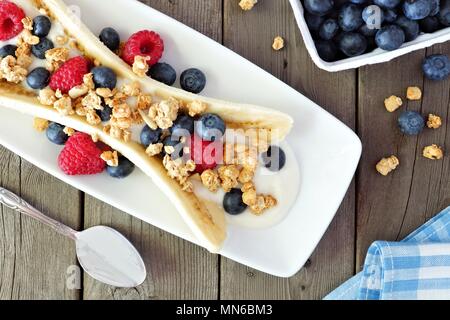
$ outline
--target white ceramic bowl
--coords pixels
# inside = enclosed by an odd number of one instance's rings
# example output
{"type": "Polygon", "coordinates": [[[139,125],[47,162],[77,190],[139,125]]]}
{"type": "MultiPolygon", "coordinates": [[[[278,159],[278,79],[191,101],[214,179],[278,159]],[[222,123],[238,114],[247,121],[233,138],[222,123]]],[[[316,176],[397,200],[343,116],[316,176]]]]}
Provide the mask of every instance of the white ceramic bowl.
{"type": "Polygon", "coordinates": [[[321,59],[318,54],[310,32],[307,26],[304,16],[304,11],[300,0],[290,0],[293,11],[304,40],[305,45],[313,61],[321,69],[332,72],[356,68],[366,65],[375,64],[389,61],[404,54],[450,40],[450,28],[446,28],[430,34],[422,34],[413,41],[408,42],[402,45],[399,49],[392,51],[386,51],[381,49],[377,49],[369,53],[354,57],[340,60],[333,62],[327,62],[321,59]]]}

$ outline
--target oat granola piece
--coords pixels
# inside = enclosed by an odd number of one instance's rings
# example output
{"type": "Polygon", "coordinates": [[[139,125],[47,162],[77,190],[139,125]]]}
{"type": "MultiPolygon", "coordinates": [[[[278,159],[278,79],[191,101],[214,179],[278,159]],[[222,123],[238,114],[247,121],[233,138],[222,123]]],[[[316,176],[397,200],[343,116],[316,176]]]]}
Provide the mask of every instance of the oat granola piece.
{"type": "Polygon", "coordinates": [[[242,199],[245,204],[249,206],[251,206],[255,204],[257,200],[257,196],[256,189],[253,183],[251,182],[247,182],[249,183],[246,183],[242,186],[241,191],[243,192],[242,199]]]}
{"type": "Polygon", "coordinates": [[[257,2],[257,0],[240,0],[239,5],[240,6],[242,10],[247,11],[251,10],[257,2]]]}
{"type": "Polygon", "coordinates": [[[2,78],[9,82],[15,83],[17,84],[25,80],[28,73],[27,69],[26,69],[21,66],[17,64],[17,59],[12,56],[7,56],[0,60],[0,79],[2,78]]]}
{"type": "Polygon", "coordinates": [[[115,118],[121,119],[126,118],[131,118],[132,111],[129,105],[125,103],[121,104],[120,104],[113,107],[112,114],[115,118]]]}
{"type": "Polygon", "coordinates": [[[255,173],[255,171],[248,168],[243,168],[240,173],[239,176],[238,181],[243,184],[247,183],[253,180],[255,173]]]}
{"type": "Polygon", "coordinates": [[[59,99],[54,103],[54,107],[60,114],[65,116],[74,114],[74,111],[72,105],[72,101],[70,97],[68,96],[63,96],[63,97],[59,99]]]}
{"type": "Polygon", "coordinates": [[[423,151],[423,156],[426,158],[433,160],[438,160],[443,158],[444,154],[442,148],[435,144],[432,144],[432,145],[425,147],[423,151]]]}
{"type": "Polygon", "coordinates": [[[21,56],[17,56],[17,65],[25,69],[28,69],[32,63],[32,58],[30,56],[24,55],[19,55],[21,56]]]}
{"type": "Polygon", "coordinates": [[[271,195],[266,195],[265,198],[265,203],[266,209],[269,209],[276,206],[278,203],[277,199],[271,195]]]}
{"type": "Polygon", "coordinates": [[[45,119],[39,118],[37,118],[37,117],[33,119],[33,125],[34,129],[35,129],[39,132],[43,132],[48,128],[49,122],[49,121],[45,119]]]}
{"type": "Polygon", "coordinates": [[[97,133],[93,133],[91,136],[93,142],[96,143],[100,141],[100,139],[97,133]]]}
{"type": "Polygon", "coordinates": [[[134,62],[132,68],[133,72],[140,77],[144,77],[146,76],[149,69],[149,65],[147,61],[150,61],[151,59],[150,57],[146,56],[141,56],[137,55],[136,57],[135,55],[134,62]]]}
{"type": "Polygon", "coordinates": [[[146,110],[150,108],[152,101],[152,99],[151,95],[147,95],[139,94],[137,98],[137,109],[142,110],[146,110]]]}
{"type": "Polygon", "coordinates": [[[76,86],[69,90],[69,95],[72,99],[76,99],[80,97],[85,96],[88,92],[89,90],[86,85],[82,84],[77,86],[76,86]]]}
{"type": "Polygon", "coordinates": [[[135,97],[141,94],[141,91],[139,82],[135,81],[134,82],[128,83],[123,85],[121,89],[122,93],[124,93],[126,96],[135,97]]]}
{"type": "MultiPolygon", "coordinates": [[[[173,126],[173,121],[175,121],[177,117],[180,106],[179,101],[173,98],[169,98],[169,99],[161,101],[152,105],[149,110],[148,116],[149,120],[155,124],[158,127],[162,129],[168,129],[173,126]]],[[[153,129],[157,129],[153,126],[149,126],[153,129]]]]}
{"type": "Polygon", "coordinates": [[[408,87],[406,96],[408,100],[420,100],[422,97],[422,92],[420,88],[418,87],[408,87]]]}
{"type": "Polygon", "coordinates": [[[24,29],[31,31],[33,30],[33,19],[29,17],[26,17],[21,20],[21,21],[23,25],[24,29]]]}
{"type": "Polygon", "coordinates": [[[75,130],[74,129],[69,127],[65,127],[63,130],[63,132],[67,134],[69,137],[73,135],[75,132],[75,130]]]}
{"type": "Polygon", "coordinates": [[[193,171],[194,172],[196,167],[194,161],[188,160],[185,164],[181,158],[174,160],[173,161],[170,155],[166,155],[163,160],[163,164],[167,171],[169,176],[179,182],[182,187],[184,191],[191,192],[193,191],[193,187],[191,182],[187,180],[193,171]]]}
{"type": "Polygon", "coordinates": [[[396,156],[393,155],[389,157],[381,159],[376,166],[376,169],[381,175],[386,176],[391,172],[396,169],[400,162],[396,156]]]}
{"type": "Polygon", "coordinates": [[[105,161],[107,165],[113,167],[117,167],[119,164],[118,156],[118,152],[116,151],[106,151],[101,154],[101,159],[105,161]]]}
{"type": "Polygon", "coordinates": [[[157,155],[161,154],[162,151],[164,146],[163,143],[157,143],[155,144],[150,144],[146,150],[146,153],[150,156],[152,157],[157,155]]]}
{"type": "Polygon", "coordinates": [[[140,110],[133,110],[131,114],[131,120],[133,124],[139,125],[144,123],[144,121],[139,111],[140,110]]]}
{"type": "Polygon", "coordinates": [[[219,188],[221,184],[220,181],[218,173],[213,170],[208,169],[203,172],[200,177],[203,185],[210,191],[212,192],[216,192],[219,188]]]}
{"type": "Polygon", "coordinates": [[[82,103],[82,105],[87,108],[93,110],[103,110],[102,101],[101,97],[98,96],[95,91],[92,90],[88,92],[88,94],[83,98],[82,103]]]}
{"type": "Polygon", "coordinates": [[[16,57],[25,56],[31,56],[31,45],[23,41],[19,41],[19,42],[17,45],[18,47],[15,52],[16,57]]]}
{"type": "Polygon", "coordinates": [[[284,48],[284,39],[280,36],[276,36],[278,37],[275,37],[273,42],[272,47],[275,51],[278,51],[284,48]]]}
{"type": "Polygon", "coordinates": [[[108,88],[97,88],[95,92],[96,92],[97,95],[103,98],[110,98],[114,96],[114,91],[108,88]]]}
{"type": "Polygon", "coordinates": [[[384,100],[384,104],[386,109],[388,112],[392,112],[396,111],[399,107],[401,107],[403,103],[401,98],[394,95],[392,95],[384,100]]]}
{"type": "Polygon", "coordinates": [[[22,32],[21,36],[24,42],[25,42],[30,45],[35,45],[39,44],[40,40],[40,38],[32,34],[30,30],[24,29],[22,32]]]}
{"type": "Polygon", "coordinates": [[[254,215],[261,215],[266,209],[266,204],[265,197],[262,195],[257,195],[255,202],[251,205],[249,207],[251,211],[254,215]]]}
{"type": "Polygon", "coordinates": [[[441,127],[442,123],[441,117],[438,116],[433,114],[429,114],[427,124],[428,128],[437,129],[441,127]]]}
{"type": "Polygon", "coordinates": [[[95,84],[93,80],[93,75],[92,73],[88,73],[83,76],[83,84],[87,86],[89,90],[95,90],[95,84]]]}
{"type": "Polygon", "coordinates": [[[89,124],[93,125],[97,125],[101,123],[101,119],[100,117],[95,110],[89,109],[88,110],[86,116],[86,120],[89,124]]]}
{"type": "Polygon", "coordinates": [[[207,104],[201,101],[192,101],[187,104],[187,108],[188,114],[192,117],[194,117],[205,112],[207,108],[207,104]]]}
{"type": "Polygon", "coordinates": [[[68,36],[64,35],[58,35],[57,37],[56,35],[55,41],[58,46],[63,46],[67,44],[69,40],[68,36]]]}
{"type": "MultiPolygon", "coordinates": [[[[133,122],[131,118],[132,117],[125,118],[127,117],[122,118],[118,118],[113,115],[112,117],[111,115],[110,122],[111,126],[124,130],[131,128],[133,122]]],[[[114,114],[114,109],[113,112],[114,114]]]]}
{"type": "Polygon", "coordinates": [[[238,180],[240,172],[237,166],[233,165],[227,165],[220,167],[218,171],[221,182],[221,185],[225,192],[229,192],[231,189],[236,188],[239,184],[238,180]]]}
{"type": "Polygon", "coordinates": [[[59,48],[54,48],[46,51],[45,53],[45,57],[47,61],[52,63],[53,62],[61,63],[61,64],[67,61],[70,53],[68,48],[62,47],[57,47],[59,48]]]}
{"type": "Polygon", "coordinates": [[[46,88],[39,91],[39,95],[38,98],[41,104],[48,106],[53,106],[57,99],[53,90],[49,88],[46,88]]]}

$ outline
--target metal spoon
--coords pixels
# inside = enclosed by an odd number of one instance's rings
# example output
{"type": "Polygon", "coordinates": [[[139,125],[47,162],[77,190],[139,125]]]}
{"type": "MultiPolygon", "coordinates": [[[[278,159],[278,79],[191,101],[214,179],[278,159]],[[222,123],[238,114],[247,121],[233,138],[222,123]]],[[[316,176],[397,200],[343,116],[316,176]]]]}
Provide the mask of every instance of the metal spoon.
{"type": "Polygon", "coordinates": [[[77,256],[81,266],[91,277],[109,285],[128,288],[140,285],[146,279],[146,269],[143,261],[140,255],[134,247],[125,237],[115,230],[111,228],[103,226],[99,226],[93,227],[81,232],[76,231],[63,224],[48,217],[15,194],[5,189],[0,187],[0,203],[10,208],[35,219],[51,227],[57,232],[75,241],[77,256]]]}

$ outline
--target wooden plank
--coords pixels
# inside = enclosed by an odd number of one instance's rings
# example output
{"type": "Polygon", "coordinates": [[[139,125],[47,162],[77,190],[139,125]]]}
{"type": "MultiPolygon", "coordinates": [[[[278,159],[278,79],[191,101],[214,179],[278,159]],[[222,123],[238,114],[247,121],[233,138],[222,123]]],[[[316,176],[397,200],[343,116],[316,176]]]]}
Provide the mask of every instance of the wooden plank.
{"type": "MultiPolygon", "coordinates": [[[[289,84],[321,105],[352,127],[354,127],[356,98],[355,88],[356,80],[354,71],[331,73],[320,71],[312,62],[305,48],[287,0],[280,1],[260,1],[251,12],[242,12],[235,1],[225,1],[224,12],[224,44],[289,84]],[[278,35],[283,36],[288,44],[281,52],[274,52],[271,48],[273,38],[278,35]]],[[[221,287],[220,298],[226,299],[310,299],[322,297],[354,272],[354,226],[355,206],[354,187],[353,183],[334,221],[305,268],[295,276],[289,279],[281,279],[264,274],[238,264],[227,259],[222,259],[221,270],[221,287]]]]}
{"type": "MultiPolygon", "coordinates": [[[[66,286],[67,271],[69,267],[77,264],[74,244],[71,239],[64,238],[45,226],[27,217],[14,212],[3,207],[0,225],[1,234],[0,241],[0,299],[78,299],[80,290],[72,290],[66,286]]],[[[12,190],[26,199],[30,203],[50,216],[74,228],[80,228],[80,193],[74,189],[38,169],[3,148],[0,151],[1,185],[12,190]]]]}
{"type": "Polygon", "coordinates": [[[358,188],[357,249],[357,265],[359,269],[363,263],[368,246],[375,240],[400,240],[450,203],[450,159],[448,152],[444,160],[432,161],[422,157],[423,146],[435,143],[449,149],[450,144],[449,125],[449,81],[436,82],[424,79],[420,66],[424,56],[433,53],[450,53],[450,45],[446,44],[415,52],[388,63],[365,67],[360,70],[359,126],[360,134],[364,144],[363,158],[359,173],[358,188]],[[401,134],[396,125],[400,110],[393,114],[386,112],[383,105],[384,98],[392,94],[405,98],[407,86],[418,85],[423,89],[423,101],[405,101],[401,110],[416,110],[425,115],[432,113],[438,114],[443,118],[444,126],[437,130],[426,129],[419,137],[408,137],[401,134]],[[382,177],[373,169],[379,159],[393,153],[399,157],[400,167],[388,177],[382,177]]]}
{"type": "MultiPolygon", "coordinates": [[[[137,288],[129,289],[119,289],[103,285],[86,276],[84,283],[84,298],[89,299],[215,299],[218,295],[218,257],[208,253],[203,249],[171,235],[129,216],[124,213],[86,195],[85,208],[85,227],[101,224],[105,224],[113,227],[124,233],[136,246],[143,256],[148,270],[148,276],[144,284],[137,288]]],[[[176,1],[148,0],[143,2],[181,21],[216,40],[221,41],[222,18],[221,14],[222,0],[192,0],[176,1]]]]}

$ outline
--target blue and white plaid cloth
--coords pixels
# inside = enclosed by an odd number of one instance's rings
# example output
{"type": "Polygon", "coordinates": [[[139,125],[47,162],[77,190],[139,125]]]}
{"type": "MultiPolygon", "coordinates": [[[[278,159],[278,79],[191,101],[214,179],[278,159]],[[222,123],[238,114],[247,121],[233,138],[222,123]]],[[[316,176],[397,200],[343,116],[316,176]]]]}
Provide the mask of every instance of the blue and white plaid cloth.
{"type": "Polygon", "coordinates": [[[400,242],[377,241],[372,244],[368,251],[363,270],[358,274],[343,284],[324,298],[326,300],[381,300],[450,299],[450,206],[400,242]]]}

